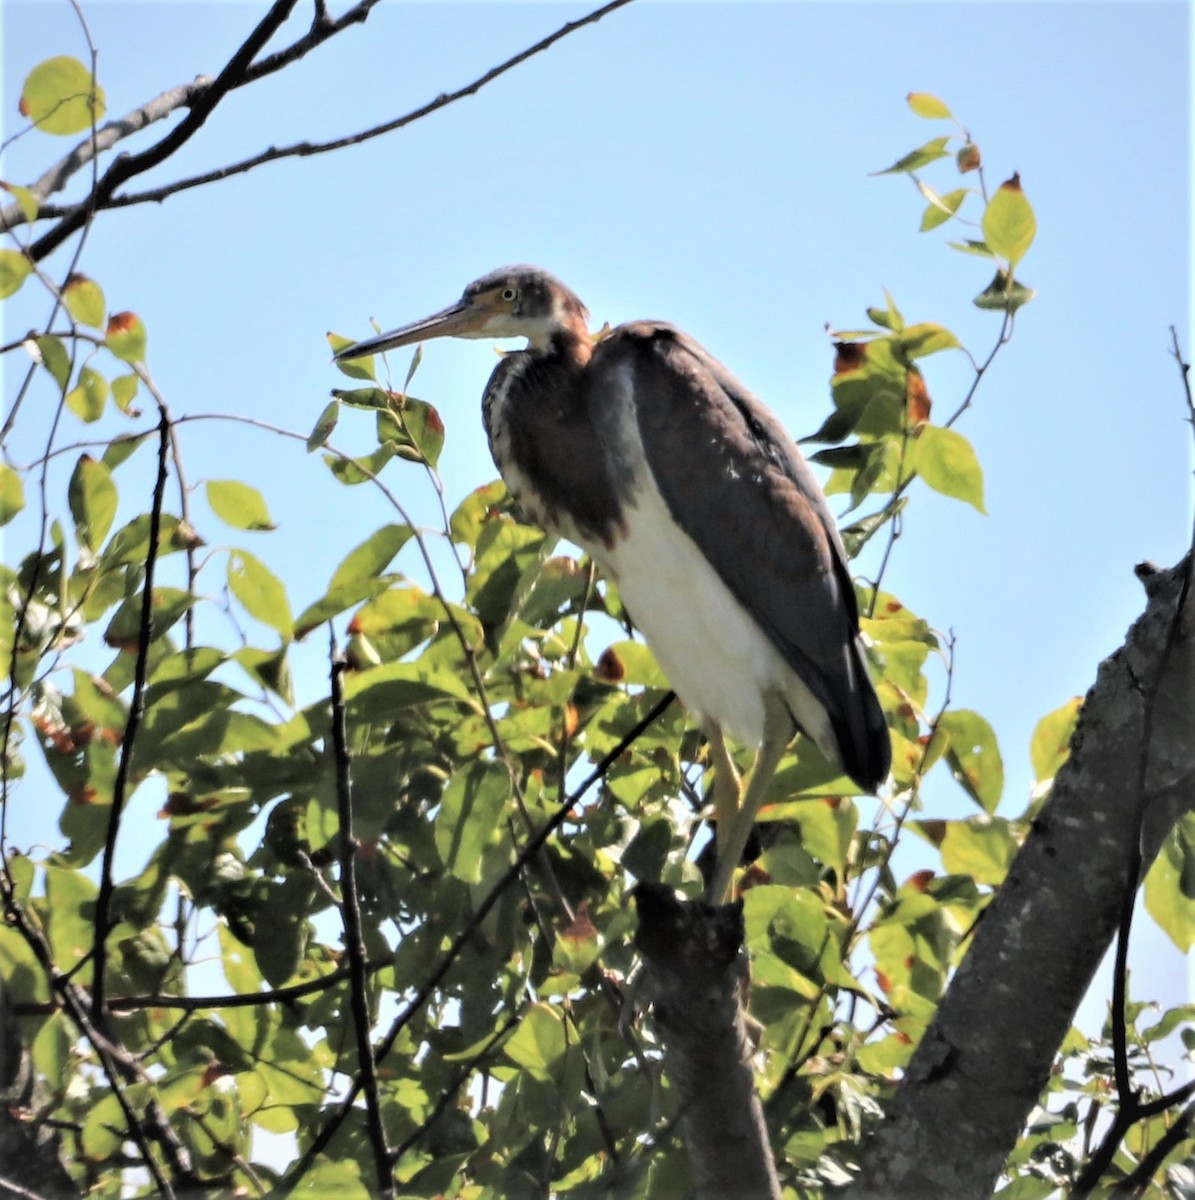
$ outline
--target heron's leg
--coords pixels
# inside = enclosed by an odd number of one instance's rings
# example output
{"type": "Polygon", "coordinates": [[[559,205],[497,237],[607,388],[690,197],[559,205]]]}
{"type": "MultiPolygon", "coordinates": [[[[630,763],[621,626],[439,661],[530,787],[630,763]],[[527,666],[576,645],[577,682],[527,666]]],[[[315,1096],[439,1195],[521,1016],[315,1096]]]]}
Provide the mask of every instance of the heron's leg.
{"type": "Polygon", "coordinates": [[[714,789],[714,812],[716,824],[717,861],[721,860],[724,842],[729,838],[731,829],[742,798],[741,779],[729,754],[721,727],[714,721],[708,720],[703,723],[703,731],[708,742],[715,772],[714,789]]]}
{"type": "Polygon", "coordinates": [[[724,840],[719,822],[718,852],[715,873],[708,892],[711,903],[718,904],[729,902],[734,872],[739,863],[759,810],[766,795],[777,767],[793,735],[793,722],[782,697],[775,692],[765,695],[765,714],[763,739],[744,795],[724,840]]]}

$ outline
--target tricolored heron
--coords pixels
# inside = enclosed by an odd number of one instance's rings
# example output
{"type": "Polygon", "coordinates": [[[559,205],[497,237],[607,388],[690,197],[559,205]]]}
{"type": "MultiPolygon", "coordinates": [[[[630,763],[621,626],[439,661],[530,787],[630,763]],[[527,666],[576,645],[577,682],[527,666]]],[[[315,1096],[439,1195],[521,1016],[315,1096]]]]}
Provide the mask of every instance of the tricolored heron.
{"type": "Polygon", "coordinates": [[[583,548],[613,581],[678,695],[700,722],[713,756],[718,863],[709,894],[716,903],[728,897],[732,876],[776,767],[795,730],[802,731],[863,790],[874,793],[888,775],[892,756],[889,735],[860,643],[856,598],[842,543],[819,485],[796,445],[770,411],[698,344],[672,325],[648,320],[622,325],[595,342],[588,330],[586,308],[570,289],[539,267],[515,266],[489,273],[466,287],[460,301],[429,317],[338,351],[339,362],[438,337],[526,338],[527,348],[502,357],[485,390],[481,407],[494,460],[513,497],[531,521],[583,548]],[[745,795],[726,746],[723,731],[760,748],[745,795]]]}

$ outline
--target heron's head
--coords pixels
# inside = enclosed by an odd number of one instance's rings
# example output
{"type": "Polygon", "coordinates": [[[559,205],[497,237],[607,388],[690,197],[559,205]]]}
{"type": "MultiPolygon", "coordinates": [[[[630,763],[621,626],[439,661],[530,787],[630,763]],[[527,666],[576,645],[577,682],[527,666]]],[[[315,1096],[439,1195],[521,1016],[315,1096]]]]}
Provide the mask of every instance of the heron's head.
{"type": "Polygon", "coordinates": [[[384,334],[343,348],[334,355],[337,362],[357,358],[438,337],[491,338],[497,339],[523,337],[534,347],[546,347],[559,335],[587,335],[587,312],[578,297],[550,273],[534,266],[514,266],[496,270],[467,285],[459,301],[434,314],[384,334]]]}

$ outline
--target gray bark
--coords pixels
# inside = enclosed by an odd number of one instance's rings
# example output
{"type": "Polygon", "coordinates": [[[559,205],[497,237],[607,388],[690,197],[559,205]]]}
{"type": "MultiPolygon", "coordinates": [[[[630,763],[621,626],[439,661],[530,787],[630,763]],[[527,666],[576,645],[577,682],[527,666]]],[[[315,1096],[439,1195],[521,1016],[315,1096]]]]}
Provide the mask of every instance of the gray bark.
{"type": "Polygon", "coordinates": [[[665,1047],[665,1074],[679,1097],[681,1131],[695,1177],[697,1200],[779,1200],[781,1195],[750,1060],[753,1052],[740,997],[746,973],[742,903],[714,907],[699,901],[678,901],[670,888],[649,883],[634,889],[640,924],[635,941],[644,957],[646,982],[657,1027],[665,1047]]]}
{"type": "Polygon", "coordinates": [[[1117,928],[1133,864],[1132,842],[1140,834],[1142,876],[1177,819],[1195,808],[1195,588],[1188,585],[1191,556],[1172,571],[1138,570],[1149,596],[1145,612],[1132,627],[1124,645],[1102,664],[1081,712],[1070,757],[1055,780],[1052,794],[1024,843],[909,1066],[882,1125],[866,1149],[859,1179],[848,1191],[849,1200],[959,1199],[987,1197],[1040,1095],[1058,1047],[1117,928]]]}

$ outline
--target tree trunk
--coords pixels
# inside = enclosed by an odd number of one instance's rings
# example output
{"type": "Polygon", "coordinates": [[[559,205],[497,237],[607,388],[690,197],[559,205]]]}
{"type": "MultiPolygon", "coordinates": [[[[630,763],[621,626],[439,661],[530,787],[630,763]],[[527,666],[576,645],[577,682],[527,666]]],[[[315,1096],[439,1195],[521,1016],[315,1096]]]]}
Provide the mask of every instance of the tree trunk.
{"type": "Polygon", "coordinates": [[[645,974],[655,1020],[665,1047],[665,1073],[679,1096],[681,1133],[692,1164],[698,1200],[779,1200],[781,1195],[750,1060],[753,1051],[740,998],[746,972],[742,903],[716,907],[697,901],[679,902],[670,887],[645,883],[634,890],[640,925],[635,940],[645,959],[645,974]]]}
{"type": "Polygon", "coordinates": [[[1146,610],[1131,629],[1123,647],[1103,663],[1083,707],[1068,759],[1005,881],[979,925],[973,942],[912,1060],[883,1123],[865,1151],[861,1175],[848,1192],[849,1200],[949,1197],[953,1200],[990,1196],[1000,1172],[1044,1086],[1057,1049],[1118,926],[1126,887],[1134,886],[1132,842],[1140,834],[1142,876],[1177,819],[1195,807],[1195,738],[1191,737],[1195,677],[1195,588],[1189,581],[1191,555],[1173,570],[1138,569],[1149,595],[1146,610]]]}

